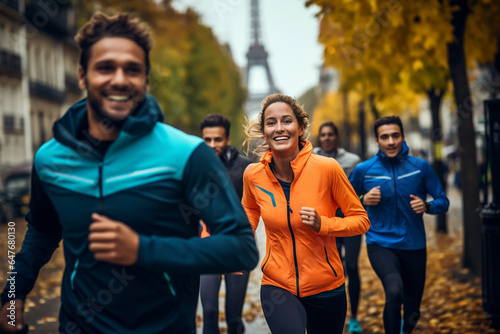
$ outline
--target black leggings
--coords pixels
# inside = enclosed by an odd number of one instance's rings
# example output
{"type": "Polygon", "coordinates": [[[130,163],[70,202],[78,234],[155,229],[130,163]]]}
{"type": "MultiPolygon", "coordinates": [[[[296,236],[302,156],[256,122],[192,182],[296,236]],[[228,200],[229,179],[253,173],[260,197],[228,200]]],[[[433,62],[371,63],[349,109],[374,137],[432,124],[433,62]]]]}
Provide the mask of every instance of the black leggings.
{"type": "Polygon", "coordinates": [[[272,334],[304,334],[306,329],[308,334],[341,334],[343,330],[347,308],[346,296],[345,292],[333,297],[307,297],[303,298],[297,297],[286,290],[270,285],[263,285],[261,288],[261,305],[267,322],[272,334]]]}
{"type": "Polygon", "coordinates": [[[358,260],[360,249],[362,235],[347,237],[336,237],[336,242],[338,251],[344,265],[346,275],[348,278],[347,284],[349,296],[351,314],[351,318],[356,318],[358,309],[360,293],[360,278],[358,268],[358,260]],[[342,252],[341,247],[344,246],[344,255],[342,252]]]}
{"type": "MultiPolygon", "coordinates": [[[[241,317],[246,291],[249,276],[249,272],[245,271],[242,276],[225,274],[226,293],[225,300],[225,308],[226,320],[229,334],[238,334],[245,333],[245,328],[241,317]]],[[[200,280],[200,294],[203,311],[203,334],[219,333],[219,291],[221,283],[221,275],[201,275],[200,280]]]]}
{"type": "Polygon", "coordinates": [[[426,249],[414,250],[403,250],[386,248],[375,245],[367,244],[367,250],[369,259],[374,270],[382,282],[386,297],[386,301],[383,315],[385,334],[399,334],[401,327],[401,305],[403,305],[403,318],[404,322],[403,333],[410,333],[415,328],[420,315],[420,306],[425,284],[426,266],[426,249]]]}

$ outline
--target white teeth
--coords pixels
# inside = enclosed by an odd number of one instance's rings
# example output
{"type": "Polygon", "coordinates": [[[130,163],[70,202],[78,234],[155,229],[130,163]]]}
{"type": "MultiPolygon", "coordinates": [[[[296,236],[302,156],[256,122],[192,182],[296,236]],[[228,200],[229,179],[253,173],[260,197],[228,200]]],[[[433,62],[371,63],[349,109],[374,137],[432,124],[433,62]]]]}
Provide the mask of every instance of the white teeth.
{"type": "Polygon", "coordinates": [[[107,96],[108,99],[115,101],[119,101],[119,102],[128,100],[129,98],[129,96],[113,95],[107,96]]]}
{"type": "Polygon", "coordinates": [[[273,139],[276,141],[286,140],[289,138],[287,137],[277,137],[273,139]]]}

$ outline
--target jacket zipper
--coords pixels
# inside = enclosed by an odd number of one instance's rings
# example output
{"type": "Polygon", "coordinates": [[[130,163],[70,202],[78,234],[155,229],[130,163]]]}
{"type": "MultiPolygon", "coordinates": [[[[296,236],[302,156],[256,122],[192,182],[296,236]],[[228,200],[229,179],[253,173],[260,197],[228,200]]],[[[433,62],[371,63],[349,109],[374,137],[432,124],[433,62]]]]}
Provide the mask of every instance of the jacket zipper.
{"type": "Polygon", "coordinates": [[[103,214],[103,184],[102,186],[103,180],[102,174],[103,170],[103,164],[101,161],[99,164],[99,205],[98,210],[99,214],[103,214]]]}
{"type": "Polygon", "coordinates": [[[297,260],[296,245],[294,233],[291,224],[290,217],[290,213],[293,213],[289,203],[289,200],[287,200],[287,213],[288,225],[291,233],[293,248],[294,263],[295,267],[296,277],[296,281],[297,297],[300,297],[299,280],[298,262],[297,260]]]}
{"type": "Polygon", "coordinates": [[[326,246],[324,248],[325,252],[326,260],[328,264],[331,268],[334,273],[335,277],[338,277],[336,272],[334,268],[331,264],[329,260],[327,251],[326,246]]]}
{"type": "MultiPolygon", "coordinates": [[[[296,283],[297,297],[300,297],[299,278],[298,263],[297,258],[296,245],[294,233],[291,224],[290,217],[290,213],[294,213],[290,206],[289,199],[287,199],[287,216],[288,226],[291,234],[292,240],[293,250],[294,262],[296,277],[296,283]]],[[[292,171],[293,177],[291,182],[290,183],[290,198],[291,196],[291,187],[294,180],[293,168],[292,171]]],[[[278,182],[279,184],[279,182],[276,176],[272,170],[272,166],[268,166],[270,167],[273,174],[278,182]]],[[[286,195],[284,192],[283,188],[280,183],[280,185],[286,199],[286,195]]],[[[289,162],[290,168],[292,168],[290,163],[289,162]]]]}
{"type": "Polygon", "coordinates": [[[393,176],[394,192],[395,203],[396,221],[396,222],[398,221],[398,217],[397,217],[399,209],[398,211],[398,207],[397,192],[397,185],[395,171],[394,163],[395,162],[391,161],[392,172],[393,176]]]}

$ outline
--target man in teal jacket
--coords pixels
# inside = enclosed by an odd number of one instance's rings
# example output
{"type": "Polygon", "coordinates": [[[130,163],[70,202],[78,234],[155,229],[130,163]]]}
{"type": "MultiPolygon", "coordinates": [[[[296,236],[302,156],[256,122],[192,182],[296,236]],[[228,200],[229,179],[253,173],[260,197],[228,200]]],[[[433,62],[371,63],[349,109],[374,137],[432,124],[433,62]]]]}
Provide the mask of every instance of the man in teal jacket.
{"type": "Polygon", "coordinates": [[[98,12],[79,32],[75,38],[81,49],[79,76],[80,87],[87,90],[87,98],[76,103],[54,126],[54,138],[39,149],[34,158],[30,210],[26,217],[29,224],[21,252],[16,256],[15,275],[16,288],[13,294],[7,285],[2,295],[0,330],[9,331],[22,330],[23,301],[33,287],[40,269],[48,260],[63,238],[66,264],[61,288],[60,333],[196,333],[195,319],[200,274],[233,272],[253,269],[259,258],[250,226],[223,165],[208,146],[199,138],[191,136],[162,123],[162,113],[155,99],[147,94],[151,41],[148,28],[141,22],[125,14],[109,17],[98,12]],[[198,223],[201,218],[212,231],[212,238],[198,238],[198,223]],[[6,316],[14,304],[17,321],[9,324],[6,316]]]}

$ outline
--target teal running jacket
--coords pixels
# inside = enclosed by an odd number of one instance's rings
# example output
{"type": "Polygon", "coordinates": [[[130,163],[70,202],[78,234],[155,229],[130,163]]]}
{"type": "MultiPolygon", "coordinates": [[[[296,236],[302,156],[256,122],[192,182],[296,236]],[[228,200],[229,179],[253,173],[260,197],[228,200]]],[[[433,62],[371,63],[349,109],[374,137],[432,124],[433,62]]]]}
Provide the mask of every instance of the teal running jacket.
{"type": "MultiPolygon", "coordinates": [[[[66,265],[62,280],[60,322],[60,333],[195,333],[195,322],[200,274],[233,272],[253,269],[259,259],[251,228],[224,166],[211,149],[199,139],[162,123],[163,115],[155,99],[148,95],[136,112],[127,118],[119,136],[109,147],[103,157],[85,140],[80,140],[77,136],[85,127],[87,116],[85,99],[78,102],[54,125],[54,138],[39,149],[34,158],[30,210],[26,216],[29,226],[21,251],[16,258],[16,298],[24,299],[34,285],[39,270],[50,258],[62,238],[66,265]],[[125,223],[140,235],[139,255],[136,265],[122,266],[96,260],[88,248],[88,231],[93,211],[125,223]],[[212,232],[212,237],[203,239],[198,237],[198,225],[201,218],[212,232]]],[[[2,296],[2,304],[11,299],[6,288],[2,296]]]]}

